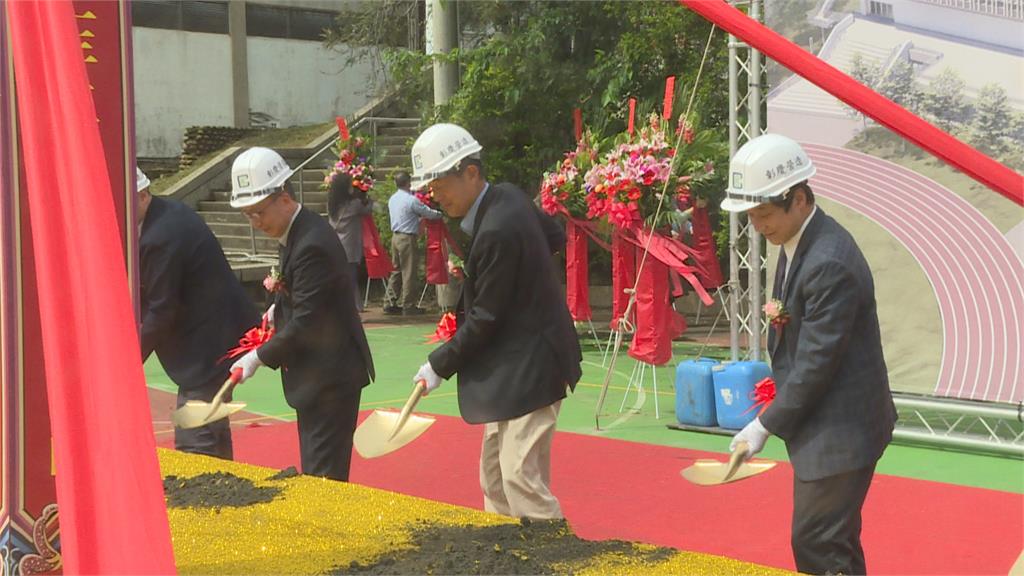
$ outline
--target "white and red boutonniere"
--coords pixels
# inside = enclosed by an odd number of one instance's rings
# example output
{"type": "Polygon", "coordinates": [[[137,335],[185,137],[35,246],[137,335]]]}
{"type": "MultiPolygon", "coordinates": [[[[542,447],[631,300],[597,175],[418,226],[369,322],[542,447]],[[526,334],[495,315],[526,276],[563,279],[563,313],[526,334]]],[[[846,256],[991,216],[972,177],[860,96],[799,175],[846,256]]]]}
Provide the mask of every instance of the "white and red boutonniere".
{"type": "Polygon", "coordinates": [[[772,299],[764,304],[763,311],[769,323],[775,328],[777,337],[781,335],[782,328],[791,320],[788,312],[781,301],[777,299],[772,299]]]}
{"type": "Polygon", "coordinates": [[[286,293],[287,291],[283,275],[278,271],[276,267],[272,267],[270,272],[263,281],[263,285],[268,292],[273,293],[281,292],[286,293]]]}

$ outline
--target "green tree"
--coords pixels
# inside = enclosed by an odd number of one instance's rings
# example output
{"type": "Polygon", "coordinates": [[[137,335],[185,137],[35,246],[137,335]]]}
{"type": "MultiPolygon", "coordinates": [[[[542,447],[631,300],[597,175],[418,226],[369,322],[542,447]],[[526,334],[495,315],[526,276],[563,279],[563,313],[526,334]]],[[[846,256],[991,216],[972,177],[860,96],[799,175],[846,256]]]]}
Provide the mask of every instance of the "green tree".
{"type": "MultiPolygon", "coordinates": [[[[328,46],[361,46],[380,51],[388,67],[392,85],[401,85],[405,102],[429,122],[447,120],[462,124],[482,142],[491,179],[514,181],[530,189],[538,188],[543,171],[573,145],[573,108],[581,107],[585,123],[602,138],[625,130],[628,98],[636,97],[641,104],[636,118],[641,121],[643,110],[660,110],[666,76],[677,75],[675,116],[684,111],[712,27],[707,21],[669,0],[564,2],[533,0],[488,0],[452,3],[459,9],[460,49],[447,57],[459,61],[462,86],[447,105],[434,110],[430,77],[431,57],[397,44],[408,35],[409,0],[384,0],[367,6],[368,16],[340,23],[326,35],[328,46]],[[387,30],[374,30],[374,25],[384,26],[387,30]]],[[[727,45],[723,31],[715,31],[702,81],[698,83],[694,108],[701,128],[715,127],[723,141],[727,134],[727,45]]]]}
{"type": "Polygon", "coordinates": [[[893,63],[889,69],[878,81],[876,89],[880,94],[916,114],[920,109],[922,95],[914,80],[914,73],[912,64],[908,61],[900,59],[893,63]]]}
{"type": "MultiPolygon", "coordinates": [[[[868,88],[875,89],[881,74],[881,70],[877,63],[865,59],[862,53],[855,52],[851,62],[849,74],[853,79],[859,82],[868,88]]],[[[842,104],[848,115],[857,118],[861,118],[865,128],[868,122],[863,114],[858,110],[845,104],[842,104]]]]}
{"type": "Polygon", "coordinates": [[[934,119],[937,125],[948,132],[953,132],[963,126],[968,120],[970,108],[964,93],[965,84],[956,71],[947,67],[933,80],[924,95],[923,103],[925,112],[934,119]]]}

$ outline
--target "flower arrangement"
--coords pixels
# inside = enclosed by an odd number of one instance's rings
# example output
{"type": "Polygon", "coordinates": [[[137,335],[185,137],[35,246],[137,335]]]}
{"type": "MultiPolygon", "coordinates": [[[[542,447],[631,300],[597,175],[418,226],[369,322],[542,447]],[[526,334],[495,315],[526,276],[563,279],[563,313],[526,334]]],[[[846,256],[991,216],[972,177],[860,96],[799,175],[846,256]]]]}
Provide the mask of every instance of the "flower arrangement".
{"type": "Polygon", "coordinates": [[[334,150],[338,156],[338,161],[326,172],[322,188],[327,189],[335,176],[341,173],[347,174],[351,177],[353,189],[367,193],[372,189],[375,183],[374,174],[374,167],[368,163],[368,156],[370,152],[370,144],[367,139],[361,136],[352,137],[344,133],[339,139],[334,150]]]}
{"type": "Polygon", "coordinates": [[[697,132],[681,117],[675,133],[681,137],[679,150],[668,139],[670,125],[656,114],[652,114],[647,124],[634,135],[622,134],[602,161],[591,168],[584,177],[588,218],[605,218],[616,227],[625,229],[637,227],[659,229],[671,223],[671,214],[678,200],[688,201],[695,185],[714,176],[714,165],[711,161],[716,152],[715,137],[709,131],[697,132]],[[662,193],[666,188],[674,194],[673,202],[663,204],[658,221],[654,221],[662,193]]]}
{"type": "Polygon", "coordinates": [[[433,192],[429,189],[422,189],[415,192],[415,197],[422,203],[431,209],[440,211],[440,206],[433,196],[433,192]]]}
{"type": "Polygon", "coordinates": [[[591,133],[587,131],[582,136],[575,150],[566,153],[563,159],[555,166],[553,171],[544,173],[540,191],[542,209],[550,215],[565,214],[572,218],[583,219],[588,217],[588,208],[584,177],[596,164],[599,156],[598,148],[591,133]]]}

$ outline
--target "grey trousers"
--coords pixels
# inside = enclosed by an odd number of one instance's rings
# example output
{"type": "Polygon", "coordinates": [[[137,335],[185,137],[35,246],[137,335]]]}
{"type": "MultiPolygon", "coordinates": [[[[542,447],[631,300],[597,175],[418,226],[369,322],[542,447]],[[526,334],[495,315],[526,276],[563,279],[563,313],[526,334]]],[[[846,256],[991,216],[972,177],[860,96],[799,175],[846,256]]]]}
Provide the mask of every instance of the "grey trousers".
{"type": "Polygon", "coordinates": [[[807,574],[830,574],[861,575],[866,574],[866,563],[860,539],[862,522],[861,513],[874,472],[874,465],[814,481],[804,482],[794,476],[794,505],[792,525],[792,545],[797,571],[807,574]]]}
{"type": "Polygon", "coordinates": [[[417,305],[418,296],[416,292],[418,281],[417,277],[419,252],[418,251],[417,235],[405,234],[395,232],[392,237],[391,243],[392,253],[392,260],[396,267],[389,278],[387,290],[388,298],[388,305],[403,308],[411,308],[417,305]]]}
{"type": "Polygon", "coordinates": [[[296,411],[299,438],[302,473],[306,475],[324,477],[341,481],[348,481],[350,468],[354,432],[357,424],[361,390],[346,394],[333,391],[322,395],[314,406],[296,411]]]}
{"type": "MultiPolygon", "coordinates": [[[[207,455],[229,460],[233,459],[233,449],[229,418],[225,418],[201,427],[190,429],[175,428],[175,450],[191,453],[207,455]]],[[[205,402],[211,402],[224,381],[219,379],[199,389],[183,390],[179,388],[176,405],[179,409],[189,400],[199,400],[205,402]]]]}

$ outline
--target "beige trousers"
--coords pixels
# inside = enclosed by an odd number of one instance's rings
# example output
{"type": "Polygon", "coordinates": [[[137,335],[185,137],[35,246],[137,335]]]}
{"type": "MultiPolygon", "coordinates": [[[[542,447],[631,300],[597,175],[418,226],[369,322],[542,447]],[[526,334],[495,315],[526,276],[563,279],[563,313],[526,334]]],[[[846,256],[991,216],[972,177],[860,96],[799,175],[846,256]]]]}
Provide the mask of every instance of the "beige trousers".
{"type": "Polygon", "coordinates": [[[394,233],[391,240],[392,254],[392,261],[396,267],[389,277],[386,291],[387,297],[387,305],[405,308],[411,308],[417,306],[418,262],[418,236],[400,233],[394,233]]]}
{"type": "Polygon", "coordinates": [[[559,502],[550,490],[551,448],[561,401],[512,420],[485,424],[481,457],[480,478],[485,510],[512,517],[538,519],[559,519],[563,517],[559,502]]]}

